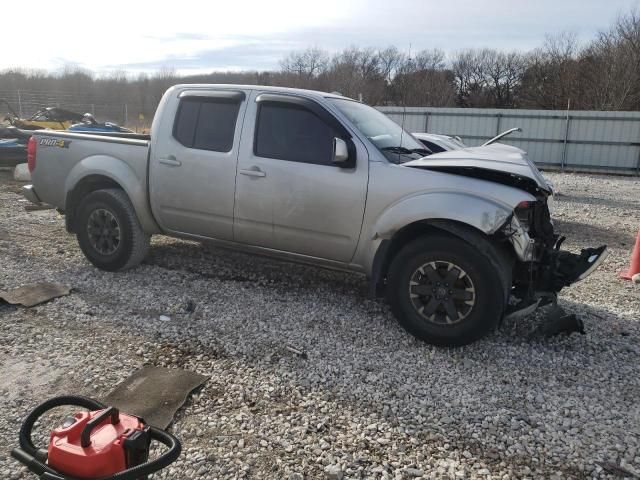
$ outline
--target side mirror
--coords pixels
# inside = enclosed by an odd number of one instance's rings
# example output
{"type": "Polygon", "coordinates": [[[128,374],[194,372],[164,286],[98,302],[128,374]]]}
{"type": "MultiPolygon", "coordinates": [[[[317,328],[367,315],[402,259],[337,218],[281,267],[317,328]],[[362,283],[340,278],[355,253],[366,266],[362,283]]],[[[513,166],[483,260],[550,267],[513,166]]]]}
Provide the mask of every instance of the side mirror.
{"type": "Polygon", "coordinates": [[[347,144],[345,141],[339,138],[335,137],[333,141],[333,154],[332,163],[337,166],[342,167],[350,167],[349,154],[347,144]]]}

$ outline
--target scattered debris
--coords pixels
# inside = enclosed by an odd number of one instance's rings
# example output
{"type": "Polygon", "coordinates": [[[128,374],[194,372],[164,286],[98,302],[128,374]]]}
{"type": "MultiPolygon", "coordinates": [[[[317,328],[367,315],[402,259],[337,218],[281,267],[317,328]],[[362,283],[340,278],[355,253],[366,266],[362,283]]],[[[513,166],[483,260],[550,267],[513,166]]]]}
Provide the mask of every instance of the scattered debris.
{"type": "Polygon", "coordinates": [[[583,335],[586,334],[583,321],[574,314],[566,314],[565,310],[559,306],[554,302],[545,320],[533,330],[529,336],[530,339],[539,335],[546,337],[551,337],[563,334],[568,336],[575,332],[583,335]]]}
{"type": "Polygon", "coordinates": [[[193,372],[177,369],[169,369],[157,367],[145,367],[132,375],[117,386],[104,400],[105,404],[112,405],[131,414],[141,417],[149,424],[164,429],[170,425],[176,412],[185,402],[191,392],[205,383],[210,378],[193,372]]]}
{"type": "Polygon", "coordinates": [[[560,317],[547,324],[543,330],[545,335],[549,337],[564,334],[569,335],[575,332],[583,335],[586,334],[583,321],[574,314],[568,314],[560,317]]]}
{"type": "Polygon", "coordinates": [[[290,346],[286,345],[288,346],[285,346],[285,349],[301,358],[305,359],[309,358],[306,352],[300,349],[290,346]]]}
{"type": "Polygon", "coordinates": [[[170,319],[172,318],[166,315],[160,315],[159,318],[160,321],[164,321],[164,322],[172,320],[170,319]]]}
{"type": "Polygon", "coordinates": [[[14,305],[19,304],[27,307],[31,307],[48,301],[54,298],[68,295],[71,291],[70,287],[58,283],[48,282],[39,282],[32,284],[23,286],[10,291],[0,292],[0,298],[6,302],[14,305]]]}
{"type": "Polygon", "coordinates": [[[601,467],[606,471],[611,474],[621,477],[625,478],[638,479],[640,478],[637,474],[620,466],[610,462],[602,461],[596,461],[595,463],[601,467]]]}
{"type": "Polygon", "coordinates": [[[192,300],[188,300],[185,304],[184,309],[186,313],[192,313],[195,311],[196,307],[196,305],[194,301],[192,300]]]}
{"type": "MultiPolygon", "coordinates": [[[[628,177],[547,174],[572,197],[557,204],[561,231],[572,231],[567,248],[579,250],[583,238],[594,238],[611,243],[615,260],[577,287],[562,290],[561,303],[567,313],[576,313],[589,329],[588,338],[575,334],[528,342],[527,335],[542,319],[544,311],[515,322],[515,330],[502,328],[480,345],[460,350],[432,348],[414,341],[398,327],[389,328],[390,315],[382,304],[366,300],[364,279],[298,265],[292,270],[265,259],[158,236],[143,268],[115,275],[101,273],[85,261],[72,236],[61,235],[56,243],[50,241],[53,230],[64,231],[64,219],[50,212],[27,214],[11,183],[0,186],[0,224],[12,241],[0,243],[0,291],[44,279],[73,286],[73,295],[32,309],[6,304],[0,308],[0,376],[5,390],[0,389],[0,438],[11,439],[17,434],[16,422],[24,416],[26,405],[34,404],[54,392],[79,389],[83,394],[107,394],[138,368],[148,364],[192,371],[212,376],[202,389],[192,393],[174,417],[173,432],[185,441],[185,456],[162,478],[196,480],[244,478],[291,480],[325,479],[324,466],[340,465],[346,478],[411,479],[404,468],[423,469],[425,477],[480,478],[478,470],[489,467],[492,478],[571,478],[621,480],[593,462],[606,459],[631,471],[640,471],[637,401],[640,384],[638,370],[640,327],[640,286],[613,280],[630,249],[618,243],[637,233],[638,180],[628,177]],[[302,360],[284,346],[307,351],[309,360],[302,360]],[[197,304],[191,318],[183,308],[190,298],[197,304]],[[388,432],[391,436],[387,446],[376,441],[388,432]],[[160,314],[170,315],[171,322],[158,321],[160,314]],[[252,301],[247,301],[247,284],[251,284],[252,301]],[[258,445],[261,439],[269,439],[267,449],[258,445]],[[234,281],[240,270],[246,282],[234,281]],[[361,291],[363,299],[355,298],[351,290],[361,291]],[[67,251],[65,257],[56,254],[57,248],[67,251]]],[[[3,452],[0,456],[0,478],[27,480],[19,465],[3,452]]]]}
{"type": "Polygon", "coordinates": [[[27,204],[29,205],[25,205],[24,209],[29,212],[33,211],[48,210],[54,209],[55,207],[51,205],[43,204],[27,204]]]}

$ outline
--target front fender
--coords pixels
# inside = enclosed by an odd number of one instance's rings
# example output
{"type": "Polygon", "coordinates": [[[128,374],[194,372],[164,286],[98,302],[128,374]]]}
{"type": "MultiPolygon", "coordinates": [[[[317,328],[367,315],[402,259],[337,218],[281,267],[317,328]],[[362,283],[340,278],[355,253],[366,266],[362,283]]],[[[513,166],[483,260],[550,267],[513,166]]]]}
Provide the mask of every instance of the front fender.
{"type": "MultiPolygon", "coordinates": [[[[373,230],[374,238],[389,239],[398,231],[409,224],[420,221],[435,219],[451,220],[472,226],[488,235],[493,234],[510,216],[513,208],[508,205],[470,193],[441,191],[424,193],[405,198],[386,209],[378,219],[373,230]]],[[[535,200],[532,196],[522,191],[522,201],[535,200]]]]}
{"type": "Polygon", "coordinates": [[[153,217],[148,204],[146,187],[147,183],[146,177],[138,173],[126,163],[113,157],[104,155],[93,155],[85,158],[74,166],[67,177],[65,183],[66,199],[69,195],[82,180],[92,175],[98,175],[109,178],[121,186],[133,204],[138,219],[144,231],[150,234],[159,232],[159,229],[153,217]]]}

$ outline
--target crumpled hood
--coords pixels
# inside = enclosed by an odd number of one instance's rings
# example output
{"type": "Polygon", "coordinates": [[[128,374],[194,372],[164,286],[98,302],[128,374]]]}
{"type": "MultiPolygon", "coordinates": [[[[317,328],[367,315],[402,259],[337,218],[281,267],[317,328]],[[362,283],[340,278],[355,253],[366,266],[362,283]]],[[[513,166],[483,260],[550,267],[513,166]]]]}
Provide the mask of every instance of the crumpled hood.
{"type": "Polygon", "coordinates": [[[417,160],[413,160],[402,164],[403,166],[437,170],[449,173],[465,175],[465,172],[476,170],[486,170],[508,174],[518,177],[530,179],[540,188],[551,193],[552,188],[535,165],[529,160],[526,152],[516,147],[497,143],[488,146],[472,147],[439,153],[427,156],[417,160]]]}

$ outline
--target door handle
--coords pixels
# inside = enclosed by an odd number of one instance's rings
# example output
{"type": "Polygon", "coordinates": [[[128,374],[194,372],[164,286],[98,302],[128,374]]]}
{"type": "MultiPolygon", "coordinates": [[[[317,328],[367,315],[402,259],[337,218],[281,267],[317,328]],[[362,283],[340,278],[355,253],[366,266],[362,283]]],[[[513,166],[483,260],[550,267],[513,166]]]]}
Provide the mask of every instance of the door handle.
{"type": "Polygon", "coordinates": [[[177,160],[177,158],[173,155],[168,155],[167,157],[163,157],[159,158],[159,163],[163,164],[168,166],[177,167],[182,165],[181,161],[177,160]]]}
{"type": "Polygon", "coordinates": [[[239,170],[240,174],[249,176],[254,177],[266,177],[266,172],[262,171],[259,167],[255,166],[254,166],[249,169],[243,169],[239,170]]]}

